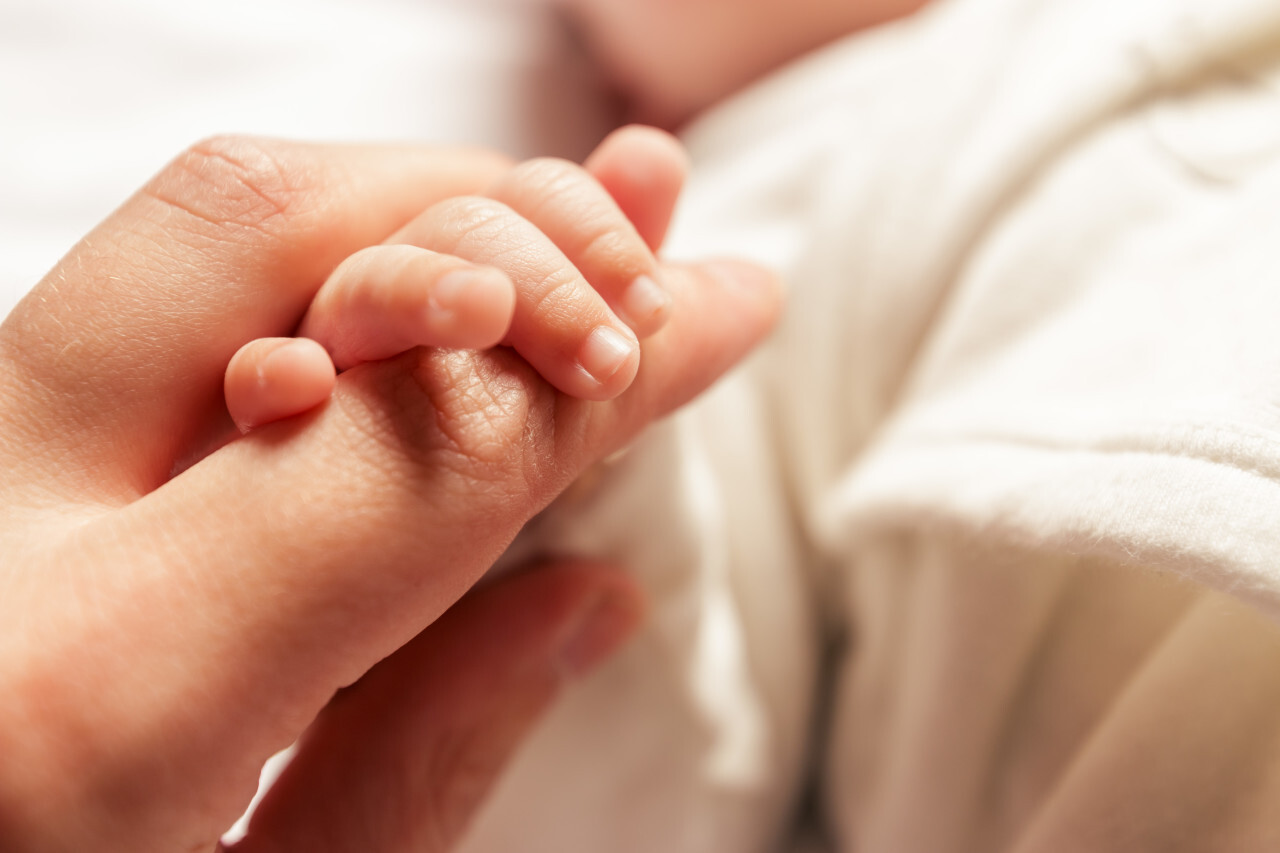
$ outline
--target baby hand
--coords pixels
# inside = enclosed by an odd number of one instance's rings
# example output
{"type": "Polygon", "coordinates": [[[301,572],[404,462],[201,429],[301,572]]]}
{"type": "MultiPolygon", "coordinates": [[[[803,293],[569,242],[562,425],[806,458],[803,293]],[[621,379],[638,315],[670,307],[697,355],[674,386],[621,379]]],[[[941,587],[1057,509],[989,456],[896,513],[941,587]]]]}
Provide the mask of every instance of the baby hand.
{"type": "Polygon", "coordinates": [[[632,127],[613,133],[581,167],[562,160],[536,159],[511,168],[481,196],[455,197],[433,205],[381,245],[355,252],[338,266],[317,293],[294,338],[264,338],[247,343],[229,362],[224,385],[227,408],[242,431],[309,410],[330,397],[337,371],[394,356],[418,346],[484,349],[500,344],[511,346],[559,391],[587,400],[609,400],[626,391],[637,373],[640,355],[638,338],[655,333],[665,323],[671,300],[661,285],[654,253],[662,241],[685,174],[684,154],[674,139],[654,129],[632,127]]]}

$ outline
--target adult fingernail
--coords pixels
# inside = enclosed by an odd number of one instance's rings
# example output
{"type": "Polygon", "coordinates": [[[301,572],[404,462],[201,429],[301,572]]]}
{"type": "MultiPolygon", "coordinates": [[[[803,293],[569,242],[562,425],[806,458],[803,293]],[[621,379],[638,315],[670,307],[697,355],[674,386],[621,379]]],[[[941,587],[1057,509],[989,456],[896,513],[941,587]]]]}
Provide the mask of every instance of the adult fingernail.
{"type": "Polygon", "coordinates": [[[616,593],[605,593],[585,610],[560,648],[559,655],[564,670],[571,676],[580,676],[594,669],[610,657],[634,633],[640,622],[641,609],[633,598],[616,593]]]}
{"type": "Polygon", "coordinates": [[[644,274],[634,279],[626,288],[623,294],[621,307],[632,327],[641,327],[656,331],[655,325],[659,325],[663,321],[672,303],[671,296],[651,277],[644,274]]]}
{"type": "Polygon", "coordinates": [[[579,364],[591,377],[601,384],[605,384],[617,374],[638,352],[638,342],[607,326],[598,326],[590,334],[583,344],[579,354],[579,364]]]}

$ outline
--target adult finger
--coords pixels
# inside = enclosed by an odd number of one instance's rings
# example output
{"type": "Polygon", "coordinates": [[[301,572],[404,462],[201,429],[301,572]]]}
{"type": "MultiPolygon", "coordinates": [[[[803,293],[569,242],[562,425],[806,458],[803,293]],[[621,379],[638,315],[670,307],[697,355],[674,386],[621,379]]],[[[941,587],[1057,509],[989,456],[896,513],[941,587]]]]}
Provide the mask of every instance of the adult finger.
{"type": "Polygon", "coordinates": [[[74,458],[78,464],[54,466],[92,473],[74,486],[111,502],[126,501],[165,482],[178,459],[200,440],[204,419],[221,410],[221,375],[233,352],[251,339],[292,333],[316,289],[340,260],[360,248],[379,243],[419,211],[442,198],[480,189],[508,166],[505,159],[480,151],[397,147],[331,147],[225,136],[201,142],[182,154],[69,253],[0,328],[0,380],[11,405],[0,407],[0,424],[30,433],[28,461],[74,458]]]}
{"type": "Polygon", "coordinates": [[[296,755],[255,812],[246,838],[232,848],[237,853],[286,850],[343,853],[356,850],[442,853],[453,848],[522,739],[567,682],[585,673],[612,653],[639,625],[644,602],[635,584],[619,571],[590,563],[563,562],[508,576],[473,592],[409,644],[341,693],[326,707],[299,744],[296,755]]]}

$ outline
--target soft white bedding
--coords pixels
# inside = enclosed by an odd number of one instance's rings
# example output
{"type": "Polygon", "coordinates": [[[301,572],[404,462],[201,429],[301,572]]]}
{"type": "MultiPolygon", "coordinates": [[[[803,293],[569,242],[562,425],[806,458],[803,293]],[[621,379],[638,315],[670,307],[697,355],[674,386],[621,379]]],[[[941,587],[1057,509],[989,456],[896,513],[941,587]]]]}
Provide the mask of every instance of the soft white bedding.
{"type": "Polygon", "coordinates": [[[212,133],[239,132],[322,140],[414,140],[492,144],[517,153],[580,154],[599,133],[603,99],[544,5],[517,0],[225,0],[214,3],[156,0],[48,0],[41,3],[0,3],[0,220],[0,313],[2,317],[72,244],[185,145],[212,133]]]}

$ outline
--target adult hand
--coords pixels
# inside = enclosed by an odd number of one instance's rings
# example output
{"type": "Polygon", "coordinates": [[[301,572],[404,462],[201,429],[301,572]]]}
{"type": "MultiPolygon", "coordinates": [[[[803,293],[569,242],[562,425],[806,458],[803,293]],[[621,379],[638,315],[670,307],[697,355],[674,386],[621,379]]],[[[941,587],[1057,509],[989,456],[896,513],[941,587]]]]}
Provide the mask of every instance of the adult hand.
{"type": "MultiPolygon", "coordinates": [[[[685,402],[728,368],[764,334],[777,312],[777,290],[769,276],[747,266],[722,264],[662,270],[674,303],[671,323],[644,344],[640,373],[627,394],[604,404],[559,395],[513,353],[419,350],[343,373],[331,402],[307,417],[270,425],[209,452],[231,430],[220,396],[223,370],[237,347],[254,338],[291,333],[327,272],[353,251],[377,243],[437,199],[481,189],[507,163],[480,152],[321,147],[221,138],[190,149],[72,251],[0,328],[0,710],[0,846],[7,850],[208,850],[248,802],[263,760],[311,727],[296,765],[253,827],[245,849],[346,849],[447,848],[507,753],[560,680],[610,651],[637,620],[637,594],[620,576],[599,567],[566,564],[494,584],[422,634],[481,577],[523,524],[588,465],[621,446],[648,422],[685,402]]],[[[616,162],[597,173],[626,211],[630,176],[616,162]]]]}

